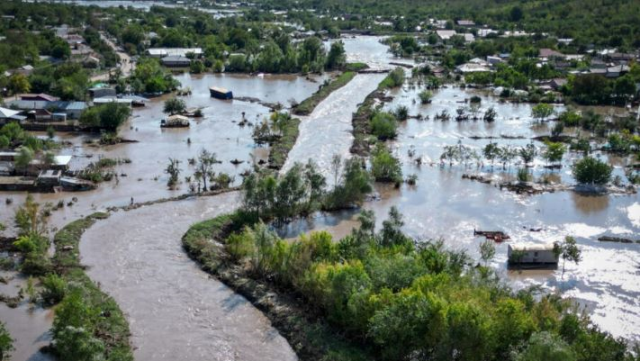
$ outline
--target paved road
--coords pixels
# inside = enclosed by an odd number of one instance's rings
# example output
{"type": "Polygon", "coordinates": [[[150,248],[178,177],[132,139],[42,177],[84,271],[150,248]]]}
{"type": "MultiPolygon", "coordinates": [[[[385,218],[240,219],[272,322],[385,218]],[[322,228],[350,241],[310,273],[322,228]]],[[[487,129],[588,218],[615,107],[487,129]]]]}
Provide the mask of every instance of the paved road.
{"type": "MultiPolygon", "coordinates": [[[[130,57],[127,53],[119,51],[117,45],[112,41],[103,33],[101,31],[100,35],[102,40],[108,44],[117,54],[119,58],[119,67],[122,72],[122,76],[129,76],[135,67],[135,63],[132,62],[130,57]]],[[[105,81],[109,79],[109,73],[107,72],[105,73],[96,75],[91,78],[92,81],[105,81]]]]}

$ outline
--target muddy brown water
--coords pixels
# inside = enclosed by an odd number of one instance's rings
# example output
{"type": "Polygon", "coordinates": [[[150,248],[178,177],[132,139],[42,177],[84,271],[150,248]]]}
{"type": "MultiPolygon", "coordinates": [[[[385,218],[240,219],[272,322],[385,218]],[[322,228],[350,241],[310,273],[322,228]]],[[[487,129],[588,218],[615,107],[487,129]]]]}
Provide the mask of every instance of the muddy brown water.
{"type": "Polygon", "coordinates": [[[130,324],[136,360],[297,360],[295,354],[284,338],[271,326],[267,318],[243,298],[201,270],[182,250],[180,239],[192,223],[232,211],[238,206],[238,193],[230,193],[219,196],[167,203],[114,214],[109,218],[96,224],[84,234],[81,245],[82,262],[89,266],[88,275],[116,300],[125,313],[130,324]]]}
{"type": "MultiPolygon", "coordinates": [[[[419,180],[415,186],[404,185],[399,189],[377,184],[380,200],[366,203],[365,208],[375,211],[379,227],[392,205],[404,215],[406,232],[421,240],[442,238],[448,247],[467,251],[475,260],[479,259],[478,245],[484,240],[473,237],[473,229],[502,230],[511,235],[513,243],[526,242],[546,243],[560,240],[569,234],[577,238],[583,253],[583,260],[577,265],[567,263],[564,278],[561,271],[506,271],[507,243],[497,245],[497,254],[492,264],[516,289],[541,284],[547,291],[557,291],[585,306],[597,324],[614,335],[635,341],[640,340],[640,281],[640,244],[615,244],[597,242],[600,235],[612,235],[640,239],[640,195],[588,196],[566,191],[532,196],[522,196],[500,190],[493,186],[462,179],[462,173],[484,173],[500,178],[514,178],[517,166],[513,165],[503,173],[498,165],[485,164],[481,167],[460,165],[439,167],[439,158],[444,145],[456,145],[459,141],[480,151],[490,140],[471,140],[470,136],[521,136],[526,139],[493,139],[501,145],[524,146],[532,136],[548,134],[548,126],[532,126],[531,105],[503,103],[483,92],[467,91],[449,87],[435,92],[432,105],[422,105],[414,101],[419,90],[406,86],[393,92],[394,100],[384,107],[391,110],[400,105],[408,106],[410,115],[429,116],[431,120],[419,121],[412,118],[400,125],[398,140],[389,144],[402,162],[404,175],[416,174],[419,180]],[[481,95],[483,111],[493,105],[499,115],[495,123],[474,122],[434,121],[433,116],[445,109],[454,116],[456,108],[473,95],[481,95]],[[421,156],[425,162],[420,167],[412,160],[421,156]],[[542,232],[530,232],[529,228],[542,228],[542,232]],[[415,156],[409,157],[409,150],[415,151],[415,156]]],[[[356,214],[342,214],[342,221],[320,216],[310,222],[299,222],[281,232],[288,238],[316,227],[338,234],[346,234],[356,223],[356,214]]],[[[562,170],[551,172],[545,169],[543,160],[537,159],[532,170],[535,178],[547,174],[567,183],[573,183],[569,165],[579,156],[567,153],[562,170]]],[[[307,147],[308,143],[299,141],[291,154],[314,155],[315,160],[336,152],[343,152],[339,138],[316,153],[307,147]]],[[[623,175],[622,166],[629,160],[617,159],[614,174],[623,175]]],[[[323,125],[327,130],[340,125],[332,123],[323,125]]],[[[350,137],[336,131],[334,137],[350,137]]],[[[606,160],[606,154],[595,154],[606,160]]],[[[567,129],[571,134],[577,130],[567,129]]]]}
{"type": "MultiPolygon", "coordinates": [[[[163,102],[167,97],[152,99],[145,108],[134,109],[132,118],[121,129],[120,135],[124,138],[138,140],[139,143],[123,144],[105,147],[91,147],[84,144],[85,139],[94,138],[88,135],[72,136],[60,134],[56,137],[73,143],[72,147],[63,149],[60,153],[74,155],[70,168],[79,169],[102,157],[131,159],[132,163],[115,166],[120,180],[101,184],[96,191],[77,193],[67,193],[33,194],[35,200],[43,204],[48,202],[55,204],[62,200],[67,205],[75,196],[78,200],[53,213],[50,222],[51,233],[72,221],[111,206],[123,206],[129,204],[132,197],[137,203],[185,194],[188,188],[183,180],[178,190],[169,190],[166,186],[168,175],[163,172],[170,158],[181,160],[182,178],[193,174],[194,169],[187,164],[187,159],[195,157],[204,148],[216,153],[222,163],[214,166],[215,172],[226,172],[235,177],[235,185],[241,181],[239,174],[250,167],[250,162],[268,157],[267,149],[255,147],[251,134],[253,128],[237,126],[243,112],[249,121],[256,123],[269,115],[269,109],[259,104],[240,101],[222,101],[210,98],[208,90],[210,86],[221,86],[233,90],[236,96],[250,96],[268,102],[280,102],[288,106],[291,98],[299,102],[316,91],[327,75],[306,78],[286,75],[267,75],[253,76],[226,74],[209,74],[194,76],[183,74],[177,76],[183,86],[191,88],[193,95],[183,98],[189,107],[203,107],[204,118],[191,121],[191,128],[162,130],[158,123],[166,115],[162,113],[163,102]],[[236,166],[229,162],[233,159],[243,160],[243,164],[236,166]],[[187,139],[191,139],[191,145],[187,145],[187,139]]],[[[50,312],[39,309],[27,313],[28,308],[8,309],[3,306],[0,316],[17,342],[13,360],[40,359],[44,356],[37,351],[47,341],[39,336],[46,335],[53,317],[50,312]]],[[[0,222],[12,227],[15,210],[24,202],[26,194],[18,192],[1,192],[0,197],[0,222]],[[4,202],[8,197],[12,200],[11,205],[4,202]]],[[[192,222],[185,219],[183,226],[188,227],[192,222]]],[[[11,234],[16,231],[10,228],[6,233],[11,234]]],[[[178,235],[173,241],[180,241],[178,235]]]]}

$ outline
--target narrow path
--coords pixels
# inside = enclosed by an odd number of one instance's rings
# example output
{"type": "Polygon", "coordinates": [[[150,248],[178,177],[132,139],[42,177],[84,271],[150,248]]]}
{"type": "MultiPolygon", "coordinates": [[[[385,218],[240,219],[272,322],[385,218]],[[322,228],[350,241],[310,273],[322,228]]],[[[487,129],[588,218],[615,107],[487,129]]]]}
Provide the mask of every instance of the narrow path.
{"type": "MultiPolygon", "coordinates": [[[[110,40],[105,34],[101,32],[100,35],[101,39],[115,51],[119,59],[118,66],[122,72],[122,76],[125,77],[129,76],[133,70],[135,65],[132,61],[130,56],[126,53],[118,50],[117,45],[110,40]]],[[[98,81],[107,81],[109,78],[109,70],[105,73],[96,75],[91,78],[91,81],[95,82],[98,81]]]]}
{"type": "Polygon", "coordinates": [[[99,222],[86,232],[81,243],[82,263],[89,266],[88,275],[117,301],[127,316],[131,327],[136,359],[141,360],[297,360],[296,355],[286,341],[270,324],[267,318],[242,297],[236,294],[219,281],[209,277],[181,249],[181,237],[193,223],[231,211],[239,206],[239,194],[234,192],[218,196],[159,204],[130,211],[114,213],[109,219],[99,222]]]}

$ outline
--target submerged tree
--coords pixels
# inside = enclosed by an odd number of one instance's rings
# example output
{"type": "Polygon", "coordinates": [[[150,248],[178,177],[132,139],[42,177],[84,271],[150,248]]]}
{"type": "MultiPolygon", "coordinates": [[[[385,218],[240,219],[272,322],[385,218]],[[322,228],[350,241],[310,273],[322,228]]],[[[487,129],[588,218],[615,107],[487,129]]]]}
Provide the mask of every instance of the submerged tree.
{"type": "Polygon", "coordinates": [[[561,242],[555,242],[553,250],[556,257],[562,258],[562,278],[564,277],[566,260],[578,264],[581,260],[581,252],[574,237],[568,236],[561,242]]]}
{"type": "Polygon", "coordinates": [[[172,189],[177,185],[179,178],[180,173],[181,171],[179,167],[180,161],[172,158],[169,158],[169,163],[166,169],[165,170],[166,173],[170,175],[170,177],[168,183],[167,182],[168,187],[172,188],[172,189]]]}
{"type": "Polygon", "coordinates": [[[610,181],[613,169],[609,164],[592,157],[588,156],[574,163],[572,171],[574,177],[579,184],[604,185],[610,181]]]}
{"type": "Polygon", "coordinates": [[[196,171],[194,176],[199,182],[202,181],[203,183],[203,188],[206,192],[208,189],[208,185],[207,181],[214,176],[213,165],[218,162],[217,158],[215,153],[212,153],[203,148],[197,158],[196,171]]]}
{"type": "Polygon", "coordinates": [[[165,102],[163,110],[165,113],[169,113],[171,115],[184,112],[186,108],[186,104],[184,100],[174,97],[169,99],[165,102]]]}
{"type": "Polygon", "coordinates": [[[496,249],[494,241],[490,240],[486,240],[482,243],[481,243],[479,247],[481,258],[485,264],[485,268],[487,266],[490,261],[494,258],[496,253],[496,249]]]}

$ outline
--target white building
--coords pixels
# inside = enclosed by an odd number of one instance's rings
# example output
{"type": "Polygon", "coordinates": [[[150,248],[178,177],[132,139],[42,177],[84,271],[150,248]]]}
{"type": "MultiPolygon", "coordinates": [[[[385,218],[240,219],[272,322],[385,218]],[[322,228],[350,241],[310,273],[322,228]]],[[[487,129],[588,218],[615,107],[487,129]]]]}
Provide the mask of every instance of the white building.
{"type": "Polygon", "coordinates": [[[159,58],[163,58],[169,56],[177,56],[186,57],[190,53],[194,54],[197,57],[202,56],[203,52],[202,48],[150,48],[147,50],[147,54],[153,57],[159,58]]]}
{"type": "Polygon", "coordinates": [[[510,244],[508,247],[508,256],[509,264],[536,265],[556,265],[558,262],[558,257],[554,251],[554,244],[552,243],[543,244],[527,243],[522,243],[518,244],[510,244]]]}

